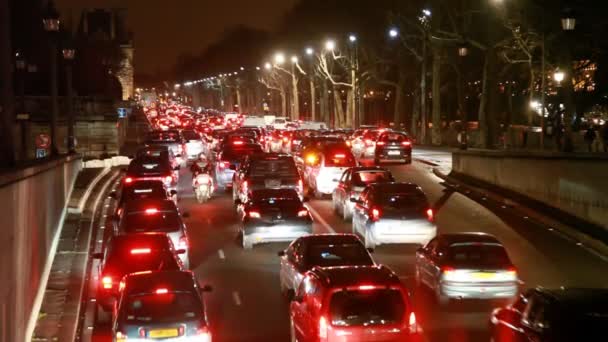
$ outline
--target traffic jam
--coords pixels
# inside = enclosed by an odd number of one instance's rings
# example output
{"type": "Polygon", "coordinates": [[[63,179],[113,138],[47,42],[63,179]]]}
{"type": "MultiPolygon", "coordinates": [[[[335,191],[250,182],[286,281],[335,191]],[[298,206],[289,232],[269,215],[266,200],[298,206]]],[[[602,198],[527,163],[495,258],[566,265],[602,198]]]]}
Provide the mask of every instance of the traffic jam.
{"type": "MultiPolygon", "coordinates": [[[[234,239],[245,254],[254,258],[254,250],[266,245],[284,246],[267,257],[279,260],[272,273],[288,314],[283,323],[291,341],[422,341],[424,328],[412,295],[412,286],[426,290],[440,308],[455,300],[474,299],[495,301],[503,305],[486,318],[495,340],[513,340],[495,337],[514,336],[519,328],[516,323],[500,324],[513,317],[511,303],[522,300],[518,272],[501,242],[492,235],[481,233],[441,233],[435,219],[436,211],[422,187],[410,182],[398,181],[387,165],[411,167],[413,143],[405,132],[387,128],[368,126],[354,130],[326,128],[322,123],[279,120],[276,126],[270,118],[195,109],[175,103],[143,108],[150,130],[121,177],[119,185],[110,195],[113,205],[111,232],[93,257],[97,260],[96,321],[109,325],[111,341],[224,341],[206,310],[216,291],[204,277],[197,277],[191,259],[202,242],[193,243],[194,227],[186,225],[191,213],[180,209],[179,177],[192,177],[188,195],[199,207],[210,206],[219,201],[229,200],[238,226],[234,239]],[[375,260],[374,253],[380,246],[414,245],[416,249],[402,249],[415,259],[415,277],[408,282],[389,267],[375,260]],[[328,202],[337,219],[352,228],[345,233],[319,232],[315,225],[327,225],[310,206],[312,200],[328,202]]],[[[281,340],[269,335],[267,341],[281,340]]]]}

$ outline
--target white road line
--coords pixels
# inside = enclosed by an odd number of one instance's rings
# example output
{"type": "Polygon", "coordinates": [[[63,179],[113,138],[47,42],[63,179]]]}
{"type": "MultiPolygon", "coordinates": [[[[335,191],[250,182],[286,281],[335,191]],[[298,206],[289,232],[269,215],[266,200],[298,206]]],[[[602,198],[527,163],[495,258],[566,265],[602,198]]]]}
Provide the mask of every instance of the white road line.
{"type": "Polygon", "coordinates": [[[321,224],[329,233],[336,233],[336,232],[321,216],[316,210],[309,205],[308,208],[309,210],[321,224]]]}
{"type": "Polygon", "coordinates": [[[233,299],[235,303],[235,305],[240,306],[242,305],[239,293],[236,291],[235,290],[232,294],[233,299]]]}
{"type": "Polygon", "coordinates": [[[223,250],[221,248],[220,250],[219,248],[218,253],[219,258],[223,260],[224,258],[225,260],[225,255],[223,250]]]}

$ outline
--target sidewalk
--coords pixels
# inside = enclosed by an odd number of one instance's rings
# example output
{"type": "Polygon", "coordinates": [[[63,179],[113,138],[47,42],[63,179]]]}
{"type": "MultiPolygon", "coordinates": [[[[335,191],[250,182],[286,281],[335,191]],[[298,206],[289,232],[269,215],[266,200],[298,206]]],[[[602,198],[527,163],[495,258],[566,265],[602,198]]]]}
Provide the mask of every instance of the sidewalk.
{"type": "Polygon", "coordinates": [[[95,215],[100,196],[104,193],[111,180],[119,174],[116,170],[108,172],[108,169],[100,168],[90,168],[82,170],[79,174],[71,197],[68,206],[68,213],[62,228],[58,248],[54,258],[35,329],[31,341],[74,341],[80,312],[81,296],[85,274],[85,268],[89,250],[91,228],[95,221],[95,215]]]}

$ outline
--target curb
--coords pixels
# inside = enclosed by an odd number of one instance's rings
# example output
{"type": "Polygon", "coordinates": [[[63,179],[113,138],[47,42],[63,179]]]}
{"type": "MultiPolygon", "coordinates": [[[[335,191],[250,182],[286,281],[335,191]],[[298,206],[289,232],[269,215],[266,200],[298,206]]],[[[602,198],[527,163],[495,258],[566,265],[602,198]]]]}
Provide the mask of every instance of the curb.
{"type": "Polygon", "coordinates": [[[81,214],[83,210],[84,206],[90,195],[93,189],[102,178],[111,171],[111,167],[106,167],[93,179],[80,199],[76,208],[68,207],[68,213],[75,214],[81,214]]]}

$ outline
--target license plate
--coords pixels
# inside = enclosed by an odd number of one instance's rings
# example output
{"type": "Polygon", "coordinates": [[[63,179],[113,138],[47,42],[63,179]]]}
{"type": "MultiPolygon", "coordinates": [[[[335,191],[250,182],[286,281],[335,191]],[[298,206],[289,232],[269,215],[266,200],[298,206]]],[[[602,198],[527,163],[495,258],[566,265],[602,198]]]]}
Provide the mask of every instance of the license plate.
{"type": "Polygon", "coordinates": [[[150,338],[160,338],[177,337],[178,335],[178,330],[176,329],[153,329],[155,330],[150,330],[149,335],[150,338]]]}
{"type": "Polygon", "coordinates": [[[481,272],[477,272],[472,275],[474,279],[483,280],[487,280],[495,278],[495,273],[481,272]]]}
{"type": "Polygon", "coordinates": [[[281,185],[281,181],[279,180],[274,180],[270,179],[265,181],[265,186],[268,188],[273,188],[280,187],[281,185]]]}
{"type": "Polygon", "coordinates": [[[400,151],[388,151],[388,155],[400,155],[400,151]]]}

